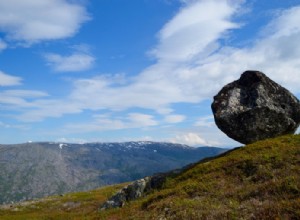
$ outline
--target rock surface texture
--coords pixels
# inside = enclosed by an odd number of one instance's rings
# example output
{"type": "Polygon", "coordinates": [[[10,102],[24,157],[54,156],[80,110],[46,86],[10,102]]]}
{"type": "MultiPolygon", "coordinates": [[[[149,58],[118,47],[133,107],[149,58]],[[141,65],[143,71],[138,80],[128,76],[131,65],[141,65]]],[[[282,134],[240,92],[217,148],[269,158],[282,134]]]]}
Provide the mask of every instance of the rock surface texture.
{"type": "Polygon", "coordinates": [[[286,89],[282,87],[267,77],[264,73],[257,71],[246,71],[241,75],[240,79],[226,85],[222,89],[214,98],[212,105],[215,121],[218,127],[228,136],[233,139],[244,144],[248,144],[260,140],[286,134],[294,133],[299,125],[300,121],[300,105],[299,100],[286,89]]]}
{"type": "Polygon", "coordinates": [[[144,196],[150,192],[154,190],[158,190],[161,189],[167,178],[176,175],[194,165],[192,164],[191,164],[180,169],[173,170],[165,173],[159,173],[152,176],[146,177],[142,179],[137,180],[121,189],[120,191],[115,194],[110,198],[103,204],[101,205],[100,210],[105,210],[111,208],[118,208],[122,207],[127,203],[129,202],[137,199],[144,196]]]}

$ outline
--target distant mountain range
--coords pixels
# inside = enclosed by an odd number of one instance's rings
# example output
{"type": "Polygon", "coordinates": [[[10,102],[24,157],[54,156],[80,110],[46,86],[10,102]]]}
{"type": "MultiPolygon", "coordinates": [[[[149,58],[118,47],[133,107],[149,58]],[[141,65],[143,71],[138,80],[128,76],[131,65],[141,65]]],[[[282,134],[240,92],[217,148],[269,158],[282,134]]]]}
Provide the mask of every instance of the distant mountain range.
{"type": "Polygon", "coordinates": [[[100,186],[130,181],[157,173],[179,168],[183,166],[200,160],[206,157],[214,156],[224,152],[227,149],[210,147],[201,147],[195,148],[184,145],[168,143],[144,142],[104,143],[74,144],[43,142],[45,143],[30,143],[14,145],[0,145],[0,204],[20,201],[43,197],[56,194],[94,189],[100,186]]]}

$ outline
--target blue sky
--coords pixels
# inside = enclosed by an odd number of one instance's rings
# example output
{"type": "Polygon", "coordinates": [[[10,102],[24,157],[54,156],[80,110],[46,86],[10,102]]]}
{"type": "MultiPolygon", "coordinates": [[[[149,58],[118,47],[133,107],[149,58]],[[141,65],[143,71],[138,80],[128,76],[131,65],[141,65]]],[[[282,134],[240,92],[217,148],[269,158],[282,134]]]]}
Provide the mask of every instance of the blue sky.
{"type": "Polygon", "coordinates": [[[143,140],[176,142],[197,146],[207,145],[214,146],[236,146],[240,144],[232,140],[218,130],[214,123],[210,106],[213,96],[226,84],[238,78],[243,71],[250,69],[260,70],[291,91],[299,98],[300,94],[300,0],[275,0],[271,2],[266,0],[105,0],[9,0],[0,0],[0,143],[18,143],[30,141],[95,142],[143,140]]]}

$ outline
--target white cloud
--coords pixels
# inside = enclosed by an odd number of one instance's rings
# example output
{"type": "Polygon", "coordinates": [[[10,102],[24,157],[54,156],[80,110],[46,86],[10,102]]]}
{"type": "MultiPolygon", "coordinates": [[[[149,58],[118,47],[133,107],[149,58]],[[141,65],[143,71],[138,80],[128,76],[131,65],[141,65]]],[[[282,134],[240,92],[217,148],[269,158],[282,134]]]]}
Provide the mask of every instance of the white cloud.
{"type": "Polygon", "coordinates": [[[191,4],[189,4],[185,7],[173,18],[167,23],[159,33],[159,38],[160,42],[156,49],[152,52],[157,58],[163,62],[189,62],[194,58],[204,52],[210,52],[210,47],[215,48],[214,42],[219,39],[222,34],[231,29],[239,27],[237,24],[230,21],[230,17],[236,12],[238,4],[229,4],[228,1],[208,0],[203,0],[201,1],[195,1],[191,4]]]}
{"type": "Polygon", "coordinates": [[[58,142],[69,143],[84,144],[88,142],[87,140],[79,138],[69,138],[61,137],[63,138],[59,138],[55,141],[58,142]]]}
{"type": "Polygon", "coordinates": [[[154,118],[154,116],[146,114],[136,113],[130,113],[126,115],[128,116],[120,117],[114,117],[110,115],[98,115],[94,116],[94,120],[87,123],[75,123],[69,124],[64,127],[64,132],[69,133],[85,133],[97,131],[122,130],[121,129],[144,128],[155,126],[159,124],[154,118]]]}
{"type": "Polygon", "coordinates": [[[127,83],[123,85],[116,84],[115,77],[97,77],[90,79],[79,79],[74,82],[75,87],[70,97],[73,101],[81,103],[88,108],[96,110],[99,109],[108,108],[114,110],[124,110],[128,108],[136,107],[152,109],[164,113],[171,110],[167,106],[171,100],[176,100],[180,101],[183,100],[182,96],[178,90],[174,85],[169,85],[168,81],[158,79],[149,81],[148,79],[138,76],[137,78],[132,78],[131,83],[127,83]],[[86,97],[93,97],[96,93],[98,98],[92,99],[86,97]]]}
{"type": "MultiPolygon", "coordinates": [[[[30,102],[24,99],[24,103],[18,104],[22,107],[26,107],[29,109],[24,110],[22,114],[18,115],[17,118],[18,119],[25,122],[32,122],[43,121],[44,119],[49,117],[54,118],[58,118],[62,116],[67,113],[68,114],[78,114],[83,112],[83,107],[79,104],[81,103],[74,103],[67,100],[42,99],[38,99],[30,102]]],[[[20,98],[16,101],[21,101],[20,98]]]]}
{"type": "Polygon", "coordinates": [[[25,125],[15,124],[8,124],[1,121],[0,122],[0,128],[11,129],[27,130],[29,129],[29,126],[25,125]]]}
{"type": "Polygon", "coordinates": [[[17,111],[24,111],[24,108],[28,110],[29,109],[40,107],[37,105],[33,102],[28,101],[30,100],[34,100],[38,98],[44,98],[49,95],[48,94],[44,92],[40,91],[30,90],[3,90],[5,91],[0,91],[0,102],[2,109],[17,111]]]}
{"type": "Polygon", "coordinates": [[[241,144],[229,138],[214,124],[215,125],[209,126],[196,126],[190,125],[187,127],[174,127],[169,130],[166,134],[167,138],[166,141],[181,143],[193,146],[208,146],[225,147],[230,148],[238,146],[241,146],[241,144]]]}
{"type": "Polygon", "coordinates": [[[84,7],[81,5],[65,0],[45,0],[41,1],[33,0],[8,0],[10,1],[0,0],[0,30],[6,33],[6,37],[11,40],[24,41],[28,43],[37,42],[43,40],[51,40],[60,39],[73,36],[78,30],[83,22],[87,21],[89,17],[84,7]]]}
{"type": "Polygon", "coordinates": [[[7,47],[7,43],[5,42],[0,38],[0,52],[6,49],[7,47]]]}
{"type": "Polygon", "coordinates": [[[194,125],[197,126],[207,127],[211,127],[215,125],[214,118],[214,116],[212,115],[208,116],[206,116],[198,118],[194,125]]]}
{"type": "Polygon", "coordinates": [[[33,98],[38,98],[48,96],[48,94],[44,92],[40,91],[28,90],[6,90],[2,92],[1,95],[6,96],[16,97],[33,98]]]}
{"type": "Polygon", "coordinates": [[[12,76],[5,73],[1,71],[0,72],[0,86],[9,86],[20,85],[22,80],[20,77],[12,76]]]}
{"type": "Polygon", "coordinates": [[[286,10],[280,11],[276,14],[276,18],[267,25],[263,33],[268,36],[271,36],[271,38],[279,38],[285,36],[289,36],[295,33],[299,33],[300,31],[300,27],[298,23],[300,6],[296,6],[286,10]]]}
{"type": "Polygon", "coordinates": [[[50,53],[45,55],[45,57],[48,63],[55,71],[60,72],[71,72],[82,71],[87,70],[91,68],[95,60],[95,58],[89,54],[76,52],[68,56],[63,56],[58,54],[50,53]]]}
{"type": "Polygon", "coordinates": [[[167,115],[166,117],[165,115],[164,121],[168,123],[178,123],[183,122],[186,118],[186,116],[182,115],[167,115]]]}
{"type": "Polygon", "coordinates": [[[152,115],[137,113],[130,113],[128,116],[128,118],[133,126],[141,127],[145,127],[158,125],[158,122],[154,120],[152,115]]]}
{"type": "Polygon", "coordinates": [[[171,139],[170,141],[174,143],[179,143],[188,145],[193,146],[205,146],[209,145],[206,140],[199,136],[198,134],[194,133],[186,133],[188,134],[184,134],[174,137],[176,138],[171,139]]]}

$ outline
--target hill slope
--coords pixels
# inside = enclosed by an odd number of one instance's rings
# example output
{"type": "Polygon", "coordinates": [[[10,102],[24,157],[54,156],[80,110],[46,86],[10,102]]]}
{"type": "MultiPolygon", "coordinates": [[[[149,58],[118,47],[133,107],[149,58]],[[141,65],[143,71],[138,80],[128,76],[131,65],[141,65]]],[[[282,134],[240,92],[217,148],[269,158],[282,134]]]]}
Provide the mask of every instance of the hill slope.
{"type": "Polygon", "coordinates": [[[122,208],[98,212],[99,206],[118,189],[123,186],[111,186],[92,192],[77,194],[71,194],[61,198],[55,197],[32,203],[24,204],[3,208],[0,214],[0,219],[20,219],[24,218],[39,219],[84,219],[108,219],[300,219],[300,135],[284,136],[279,138],[262,141],[232,151],[213,159],[207,159],[191,166],[180,173],[169,177],[162,188],[151,193],[143,198],[129,203],[122,208]]]}
{"type": "Polygon", "coordinates": [[[43,197],[56,194],[94,189],[101,186],[130,181],[141,178],[144,176],[177,168],[205,157],[216,155],[224,151],[224,149],[206,147],[194,148],[184,145],[167,143],[145,142],[126,142],[124,143],[101,143],[79,144],[53,143],[31,143],[15,145],[0,145],[0,204],[43,197]]]}

